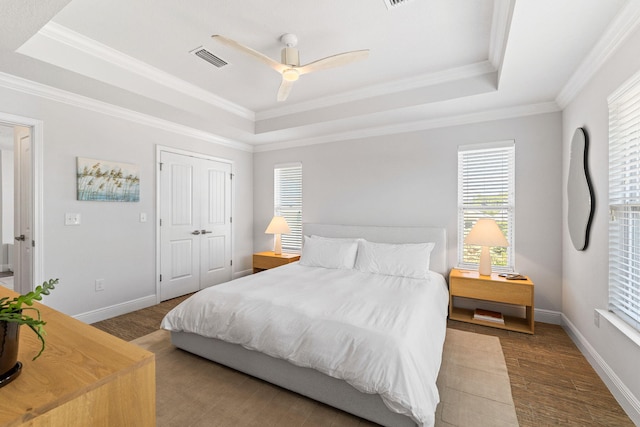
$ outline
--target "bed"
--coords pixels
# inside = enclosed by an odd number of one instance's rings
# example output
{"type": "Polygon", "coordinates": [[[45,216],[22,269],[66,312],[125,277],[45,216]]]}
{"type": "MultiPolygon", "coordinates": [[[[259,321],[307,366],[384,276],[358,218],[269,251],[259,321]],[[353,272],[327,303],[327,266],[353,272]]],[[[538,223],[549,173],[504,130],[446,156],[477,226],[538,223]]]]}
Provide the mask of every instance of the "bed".
{"type": "Polygon", "coordinates": [[[176,307],[164,318],[161,327],[170,331],[172,342],[177,347],[385,426],[432,426],[439,397],[435,383],[440,365],[446,327],[448,293],[444,276],[447,272],[445,229],[437,227],[382,227],[303,224],[305,244],[301,261],[202,290],[176,307]],[[426,252],[428,272],[423,271],[424,265],[416,266],[426,252]]]}

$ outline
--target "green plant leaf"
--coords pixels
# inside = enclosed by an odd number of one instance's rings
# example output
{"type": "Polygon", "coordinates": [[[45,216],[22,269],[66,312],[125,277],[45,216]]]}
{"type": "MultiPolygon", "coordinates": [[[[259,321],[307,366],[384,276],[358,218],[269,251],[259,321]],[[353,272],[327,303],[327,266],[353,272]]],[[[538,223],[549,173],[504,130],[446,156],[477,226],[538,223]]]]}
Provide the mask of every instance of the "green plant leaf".
{"type": "Polygon", "coordinates": [[[40,311],[33,306],[34,301],[41,301],[43,295],[49,295],[51,290],[58,284],[59,279],[51,279],[36,287],[33,291],[11,299],[6,297],[0,298],[0,321],[12,322],[27,326],[35,332],[41,344],[40,352],[32,359],[37,359],[45,349],[45,337],[46,333],[43,327],[46,323],[41,318],[40,311]]]}

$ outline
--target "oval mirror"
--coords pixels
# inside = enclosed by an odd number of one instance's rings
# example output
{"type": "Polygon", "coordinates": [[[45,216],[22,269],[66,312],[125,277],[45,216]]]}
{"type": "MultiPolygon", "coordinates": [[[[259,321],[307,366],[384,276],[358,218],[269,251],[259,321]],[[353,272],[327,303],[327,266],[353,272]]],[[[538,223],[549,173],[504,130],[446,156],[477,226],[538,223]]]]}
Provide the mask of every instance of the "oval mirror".
{"type": "Polygon", "coordinates": [[[567,187],[568,211],[568,225],[570,237],[574,247],[578,250],[583,250],[587,248],[589,237],[589,231],[593,214],[594,197],[588,172],[587,161],[588,137],[586,131],[582,128],[577,128],[574,134],[571,144],[569,172],[567,187]]]}

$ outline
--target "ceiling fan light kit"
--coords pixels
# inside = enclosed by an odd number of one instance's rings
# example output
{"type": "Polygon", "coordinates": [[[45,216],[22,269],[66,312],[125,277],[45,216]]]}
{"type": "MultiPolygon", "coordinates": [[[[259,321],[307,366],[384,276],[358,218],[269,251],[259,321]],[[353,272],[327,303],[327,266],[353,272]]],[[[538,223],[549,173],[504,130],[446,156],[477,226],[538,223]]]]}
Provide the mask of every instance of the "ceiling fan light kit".
{"type": "Polygon", "coordinates": [[[292,68],[290,68],[283,71],[282,74],[283,79],[291,82],[296,81],[299,79],[299,72],[292,68]]]}
{"type": "Polygon", "coordinates": [[[227,38],[221,35],[213,35],[212,38],[230,47],[254,58],[268,65],[276,71],[281,74],[282,78],[281,84],[277,95],[277,100],[282,101],[286,100],[291,90],[293,83],[298,80],[301,75],[311,72],[335,67],[345,65],[358,60],[364,59],[368,56],[369,50],[367,49],[342,53],[317,60],[308,64],[300,66],[299,59],[299,52],[296,47],[298,39],[294,34],[287,33],[281,36],[280,40],[285,46],[281,52],[281,62],[278,62],[267,56],[235,41],[227,38]]]}

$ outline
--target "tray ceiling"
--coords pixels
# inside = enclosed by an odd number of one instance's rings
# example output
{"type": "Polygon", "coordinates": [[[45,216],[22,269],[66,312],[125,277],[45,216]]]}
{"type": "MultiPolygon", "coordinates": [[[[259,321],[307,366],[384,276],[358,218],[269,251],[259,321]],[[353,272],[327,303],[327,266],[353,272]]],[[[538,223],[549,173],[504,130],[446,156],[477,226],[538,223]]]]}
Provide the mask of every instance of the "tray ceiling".
{"type": "Polygon", "coordinates": [[[323,1],[245,0],[240,2],[197,0],[181,3],[169,0],[72,0],[16,49],[16,53],[68,71],[67,78],[79,75],[200,118],[212,117],[221,136],[249,144],[281,144],[291,141],[322,141],[361,130],[363,135],[413,129],[429,121],[430,126],[491,111],[519,111],[523,113],[560,110],[556,100],[613,25],[631,5],[623,0],[424,0],[410,0],[389,8],[384,0],[323,1]],[[222,34],[279,61],[282,45],[278,38],[285,33],[296,33],[302,64],[349,50],[370,49],[369,59],[301,76],[285,103],[275,101],[281,77],[269,67],[212,39],[211,34],[222,34]],[[217,67],[192,53],[202,48],[228,64],[217,67]]]}

